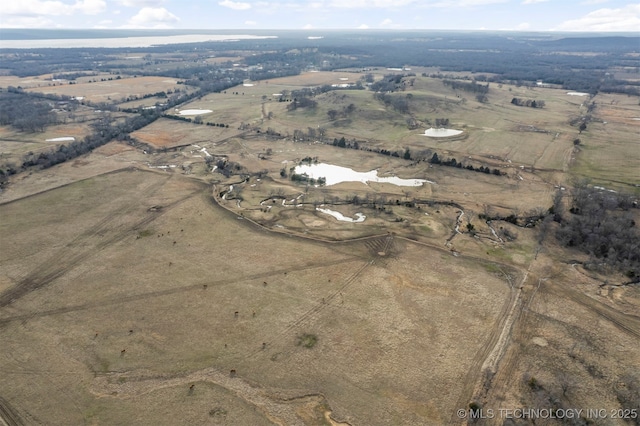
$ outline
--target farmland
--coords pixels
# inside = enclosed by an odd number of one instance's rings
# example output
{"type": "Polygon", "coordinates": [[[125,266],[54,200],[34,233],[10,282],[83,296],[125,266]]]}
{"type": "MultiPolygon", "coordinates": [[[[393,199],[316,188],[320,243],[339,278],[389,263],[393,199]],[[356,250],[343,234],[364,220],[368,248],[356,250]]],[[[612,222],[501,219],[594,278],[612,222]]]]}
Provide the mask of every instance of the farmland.
{"type": "MultiPolygon", "coordinates": [[[[321,71],[319,65],[292,75],[253,79],[249,70],[239,84],[226,86],[259,51],[238,49],[204,54],[188,51],[110,54],[113,73],[79,76],[75,84],[49,84],[49,75],[0,78],[1,88],[22,86],[15,96],[38,96],[67,104],[58,104],[57,121],[36,132],[21,131],[11,124],[0,126],[1,166],[5,178],[0,198],[0,415],[6,424],[272,424],[291,425],[466,424],[470,408],[580,408],[633,409],[639,398],[640,292],[632,263],[614,263],[619,245],[604,260],[563,241],[574,218],[585,216],[577,205],[578,191],[594,191],[591,199],[620,193],[620,201],[607,199],[614,217],[629,222],[628,236],[637,231],[639,96],[606,92],[578,96],[559,86],[509,81],[487,82],[471,72],[442,73],[441,69],[411,64],[410,70],[354,66],[321,71]],[[364,181],[300,174],[299,169],[330,164],[381,179],[364,181]],[[181,57],[200,62],[208,70],[189,80],[167,76],[181,57]],[[73,157],[69,141],[96,138],[102,132],[116,137],[73,157]],[[69,158],[44,167],[20,162],[62,151],[69,158]],[[428,137],[429,127],[462,131],[451,137],[428,137]],[[207,90],[209,75],[219,75],[221,90],[207,90]],[[184,110],[203,110],[199,115],[179,115],[184,110]],[[134,67],[129,74],[117,68],[124,64],[134,67]]],[[[503,425],[505,418],[481,419],[480,424],[503,425]]]]}
{"type": "Polygon", "coordinates": [[[176,79],[168,79],[160,77],[140,77],[132,76],[125,78],[120,78],[109,75],[97,75],[99,76],[87,77],[80,79],[74,84],[69,84],[69,82],[50,82],[45,86],[37,86],[28,90],[36,91],[42,93],[49,94],[64,95],[72,97],[79,97],[95,103],[119,100],[160,92],[172,91],[179,87],[176,79]]]}

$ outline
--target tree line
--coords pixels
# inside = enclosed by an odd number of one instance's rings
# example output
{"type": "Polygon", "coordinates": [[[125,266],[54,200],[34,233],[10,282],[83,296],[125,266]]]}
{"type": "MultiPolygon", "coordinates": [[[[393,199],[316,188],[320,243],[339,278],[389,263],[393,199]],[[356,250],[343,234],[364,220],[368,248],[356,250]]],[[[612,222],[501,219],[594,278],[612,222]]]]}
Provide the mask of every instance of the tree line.
{"type": "Polygon", "coordinates": [[[317,129],[309,127],[307,132],[299,129],[294,130],[293,141],[306,141],[313,140],[340,148],[361,150],[387,156],[418,162],[423,161],[427,161],[432,164],[453,167],[460,169],[498,176],[505,176],[508,174],[496,168],[492,169],[487,166],[483,166],[475,167],[469,164],[465,165],[454,158],[442,160],[436,153],[429,149],[418,153],[412,153],[408,147],[403,150],[389,150],[382,148],[369,147],[354,139],[348,141],[345,137],[330,139],[325,138],[325,129],[321,128],[317,129]]]}
{"type": "Polygon", "coordinates": [[[489,91],[489,82],[485,85],[479,84],[475,81],[468,82],[456,80],[452,80],[444,79],[443,84],[455,90],[461,90],[467,92],[483,95],[486,95],[489,91]]]}
{"type": "Polygon", "coordinates": [[[546,104],[544,100],[520,99],[522,98],[520,98],[514,97],[510,103],[514,105],[534,108],[544,108],[546,104]]]}

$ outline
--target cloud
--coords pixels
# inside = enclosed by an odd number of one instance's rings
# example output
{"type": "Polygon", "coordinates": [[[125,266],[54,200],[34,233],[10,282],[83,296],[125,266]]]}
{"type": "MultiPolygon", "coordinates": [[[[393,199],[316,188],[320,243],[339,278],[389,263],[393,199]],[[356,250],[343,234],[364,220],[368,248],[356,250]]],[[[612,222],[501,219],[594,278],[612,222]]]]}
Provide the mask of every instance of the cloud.
{"type": "Polygon", "coordinates": [[[305,29],[312,29],[314,28],[313,25],[309,24],[307,24],[302,28],[305,29]]]}
{"type": "Polygon", "coordinates": [[[25,17],[32,16],[56,16],[71,15],[78,13],[93,15],[106,11],[106,2],[103,0],[76,0],[73,4],[65,3],[61,1],[53,0],[19,0],[17,1],[5,1],[0,4],[0,15],[7,16],[21,16],[25,17]]]}
{"type": "Polygon", "coordinates": [[[113,21],[108,19],[104,20],[101,20],[98,24],[93,27],[95,29],[108,29],[113,28],[113,21]]]}
{"type": "Polygon", "coordinates": [[[248,20],[244,22],[244,24],[249,26],[253,26],[257,25],[257,22],[252,20],[248,20]]]}
{"type": "Polygon", "coordinates": [[[329,5],[330,7],[355,9],[364,8],[370,9],[373,8],[393,8],[405,6],[415,3],[417,3],[417,0],[332,0],[329,5]]]}
{"type": "Polygon", "coordinates": [[[433,7],[446,8],[458,7],[456,8],[463,8],[479,6],[483,6],[508,2],[510,0],[444,0],[430,5],[433,7]]]}
{"type": "Polygon", "coordinates": [[[47,18],[40,16],[34,16],[36,17],[29,16],[11,17],[7,18],[3,16],[2,20],[0,22],[0,27],[3,28],[54,28],[56,27],[55,23],[51,20],[47,18]]]}
{"type": "Polygon", "coordinates": [[[388,26],[392,24],[393,22],[392,20],[387,18],[388,19],[383,20],[380,24],[382,26],[388,26]]]}
{"type": "Polygon", "coordinates": [[[79,11],[84,14],[89,15],[97,15],[107,10],[106,2],[103,0],[84,0],[82,1],[78,1],[73,7],[74,9],[79,11]]]}
{"type": "Polygon", "coordinates": [[[130,19],[125,27],[128,28],[170,28],[172,24],[178,22],[179,18],[164,8],[156,8],[144,7],[135,15],[130,19]]]}
{"type": "Polygon", "coordinates": [[[225,7],[235,10],[247,10],[251,8],[251,4],[242,2],[236,2],[229,0],[225,0],[217,3],[220,4],[218,5],[225,7]]]}
{"type": "Polygon", "coordinates": [[[361,25],[356,28],[358,29],[369,29],[369,26],[366,24],[361,24],[361,25]]]}
{"type": "Polygon", "coordinates": [[[141,8],[146,7],[159,7],[166,2],[164,0],[118,0],[118,3],[124,6],[129,7],[141,8]]]}
{"type": "Polygon", "coordinates": [[[524,0],[522,3],[523,5],[534,4],[546,2],[549,0],[524,0]]]}
{"type": "Polygon", "coordinates": [[[610,1],[611,0],[586,0],[581,3],[581,4],[586,5],[590,5],[606,3],[610,1]]]}
{"type": "Polygon", "coordinates": [[[628,31],[633,32],[637,32],[640,27],[640,4],[630,4],[624,7],[615,9],[607,8],[599,9],[587,14],[580,18],[566,21],[552,29],[555,31],[572,31],[601,32],[616,31],[623,32],[628,31]]]}

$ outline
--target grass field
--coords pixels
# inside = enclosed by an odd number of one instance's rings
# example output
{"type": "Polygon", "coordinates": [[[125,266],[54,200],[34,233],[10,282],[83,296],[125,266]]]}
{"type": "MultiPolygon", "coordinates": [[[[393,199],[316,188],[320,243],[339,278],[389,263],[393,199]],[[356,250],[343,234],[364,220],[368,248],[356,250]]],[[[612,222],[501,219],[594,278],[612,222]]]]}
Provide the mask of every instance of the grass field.
{"type": "MultiPolygon", "coordinates": [[[[57,148],[59,145],[70,144],[70,140],[55,140],[55,139],[72,137],[77,141],[81,141],[92,132],[91,124],[101,117],[102,113],[96,112],[91,108],[82,106],[72,113],[73,119],[68,118],[69,113],[59,113],[59,123],[47,127],[44,132],[25,132],[19,131],[9,126],[0,126],[0,157],[3,163],[7,162],[19,165],[26,154],[30,152],[35,154],[57,148]]],[[[110,115],[116,120],[121,119],[127,114],[117,112],[110,115]]]]}
{"type": "Polygon", "coordinates": [[[442,421],[450,411],[475,353],[483,348],[504,307],[508,285],[480,262],[453,258],[448,253],[389,236],[342,244],[327,244],[262,232],[213,205],[207,188],[178,176],[136,171],[123,171],[93,178],[1,206],[3,217],[14,218],[0,227],[0,238],[15,241],[10,252],[3,252],[2,355],[5,372],[0,387],[13,389],[8,401],[18,403],[31,420],[53,423],[113,423],[125,418],[152,419],[157,406],[165,421],[180,422],[185,419],[182,408],[172,413],[159,408],[163,404],[184,406],[193,422],[204,422],[219,405],[229,420],[261,422],[269,419],[299,419],[295,399],[312,393],[339,418],[356,423],[395,422],[401,419],[417,424],[442,421]],[[312,349],[296,345],[296,337],[307,332],[318,338],[312,349]],[[28,281],[31,292],[12,291],[28,281]],[[66,212],[69,205],[75,206],[73,220],[66,212]],[[237,378],[230,380],[229,370],[237,370],[237,378]],[[36,353],[29,352],[34,345],[42,349],[36,353]],[[282,394],[294,399],[283,403],[282,394]],[[425,363],[435,367],[424,371],[425,363]]]}
{"type": "Polygon", "coordinates": [[[120,102],[128,97],[135,96],[141,97],[145,95],[163,91],[174,90],[180,87],[175,79],[160,77],[149,76],[137,77],[126,77],[118,79],[112,76],[104,77],[96,76],[89,82],[80,82],[72,85],[59,83],[51,83],[51,86],[30,88],[28,90],[44,93],[77,97],[81,97],[93,102],[120,102]],[[105,78],[110,78],[113,80],[100,81],[105,78]]]}
{"type": "Polygon", "coordinates": [[[579,177],[588,177],[608,188],[612,188],[629,192],[634,191],[638,194],[640,182],[638,175],[638,164],[640,164],[640,106],[636,98],[619,95],[598,95],[595,99],[598,105],[594,112],[594,120],[579,137],[582,143],[576,155],[574,173],[579,177]]]}
{"type": "Polygon", "coordinates": [[[161,118],[150,125],[132,133],[133,137],[156,148],[168,148],[190,144],[213,143],[223,140],[238,134],[237,128],[225,128],[210,126],[199,125],[168,119],[161,118]]]}

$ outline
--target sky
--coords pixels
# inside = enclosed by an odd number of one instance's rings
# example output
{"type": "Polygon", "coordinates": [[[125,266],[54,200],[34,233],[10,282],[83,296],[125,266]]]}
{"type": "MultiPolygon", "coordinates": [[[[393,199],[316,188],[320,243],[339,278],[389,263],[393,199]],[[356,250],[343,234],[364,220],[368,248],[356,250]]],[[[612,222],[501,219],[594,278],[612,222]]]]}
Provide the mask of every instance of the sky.
{"type": "Polygon", "coordinates": [[[3,0],[0,4],[0,28],[129,29],[241,29],[248,34],[253,29],[306,29],[310,31],[326,29],[384,29],[545,31],[615,32],[640,31],[640,2],[624,0],[220,0],[3,0]]]}

